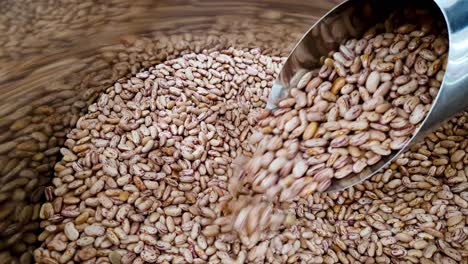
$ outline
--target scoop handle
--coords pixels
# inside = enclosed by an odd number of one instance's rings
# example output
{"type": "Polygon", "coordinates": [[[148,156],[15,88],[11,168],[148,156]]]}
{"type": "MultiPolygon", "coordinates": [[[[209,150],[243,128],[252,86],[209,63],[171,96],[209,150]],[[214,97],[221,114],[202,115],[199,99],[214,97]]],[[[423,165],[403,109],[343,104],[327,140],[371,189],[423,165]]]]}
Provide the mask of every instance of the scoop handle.
{"type": "Polygon", "coordinates": [[[440,9],[445,19],[447,26],[449,41],[449,49],[447,65],[445,76],[438,95],[431,110],[416,137],[415,141],[421,140],[426,135],[436,129],[438,125],[456,114],[465,110],[468,108],[468,16],[465,14],[468,9],[468,1],[464,0],[433,0],[440,9]]]}

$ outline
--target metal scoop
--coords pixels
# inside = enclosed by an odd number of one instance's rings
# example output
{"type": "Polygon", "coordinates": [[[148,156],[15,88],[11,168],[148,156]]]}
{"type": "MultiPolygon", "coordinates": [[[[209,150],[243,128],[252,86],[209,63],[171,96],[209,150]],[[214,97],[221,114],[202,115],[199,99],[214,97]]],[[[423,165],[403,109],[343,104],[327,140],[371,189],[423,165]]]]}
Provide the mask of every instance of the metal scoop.
{"type": "Polygon", "coordinates": [[[359,183],[372,176],[412,145],[434,130],[439,124],[468,107],[468,17],[466,13],[468,9],[468,0],[437,0],[429,1],[393,0],[389,1],[375,0],[348,0],[337,6],[316,22],[302,38],[289,56],[278,78],[274,83],[266,109],[274,109],[278,100],[285,96],[294,83],[297,76],[320,66],[320,58],[327,55],[331,50],[336,50],[345,39],[361,37],[363,33],[373,25],[380,23],[394,11],[403,7],[411,7],[427,9],[436,20],[445,22],[447,29],[449,41],[449,49],[447,69],[438,95],[434,101],[431,109],[409,142],[400,151],[393,151],[390,155],[383,157],[381,161],[367,168],[359,174],[354,174],[342,179],[334,179],[328,191],[339,191],[359,183]]]}

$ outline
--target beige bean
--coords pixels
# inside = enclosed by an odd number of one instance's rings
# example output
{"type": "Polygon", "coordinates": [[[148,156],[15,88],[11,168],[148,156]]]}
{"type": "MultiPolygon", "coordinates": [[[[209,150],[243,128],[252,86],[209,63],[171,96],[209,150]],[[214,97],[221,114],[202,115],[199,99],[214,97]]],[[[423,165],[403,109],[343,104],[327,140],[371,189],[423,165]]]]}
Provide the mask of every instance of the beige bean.
{"type": "Polygon", "coordinates": [[[412,124],[417,124],[423,120],[427,111],[423,104],[420,104],[415,107],[414,111],[410,114],[409,121],[412,124]]]}
{"type": "Polygon", "coordinates": [[[416,80],[412,79],[412,80],[405,84],[399,87],[398,86],[397,92],[400,94],[405,95],[409,94],[413,92],[418,88],[418,84],[416,80]]]}

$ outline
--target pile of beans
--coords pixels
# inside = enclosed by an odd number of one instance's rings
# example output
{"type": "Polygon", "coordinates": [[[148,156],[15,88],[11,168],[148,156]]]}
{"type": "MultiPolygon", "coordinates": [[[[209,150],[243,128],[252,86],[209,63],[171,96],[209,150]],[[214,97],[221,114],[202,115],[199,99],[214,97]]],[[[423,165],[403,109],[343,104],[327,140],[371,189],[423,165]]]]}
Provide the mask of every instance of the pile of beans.
{"type": "Polygon", "coordinates": [[[48,201],[41,209],[42,227],[46,230],[38,237],[44,244],[34,252],[38,263],[97,262],[126,263],[241,263],[250,262],[293,263],[304,261],[315,263],[357,262],[366,263],[458,263],[466,258],[468,194],[467,169],[468,128],[466,124],[467,114],[454,118],[396,160],[388,169],[365,182],[340,193],[317,193],[278,205],[284,214],[274,231],[261,233],[254,239],[239,232],[233,232],[225,206],[232,198],[227,181],[236,173],[228,164],[241,155],[249,156],[255,150],[245,141],[255,126],[258,109],[263,109],[274,74],[279,70],[282,60],[261,55],[257,49],[246,52],[231,49],[220,52],[189,54],[156,66],[129,79],[123,79],[110,87],[78,122],[61,150],[65,158],[55,166],[54,188],[48,189],[48,201]],[[217,70],[220,64],[235,71],[232,79],[228,69],[223,78],[232,80],[218,87],[217,70]],[[205,81],[208,88],[202,88],[196,83],[205,81]]]}
{"type": "MultiPolygon", "coordinates": [[[[0,100],[1,107],[0,116],[0,183],[0,258],[4,263],[33,263],[33,251],[41,244],[37,236],[44,230],[40,225],[39,212],[45,200],[44,189],[51,184],[55,165],[61,158],[60,150],[67,138],[69,131],[76,126],[77,120],[88,112],[88,106],[95,102],[100,94],[122,77],[130,78],[142,70],[163,62],[192,52],[200,53],[206,48],[209,52],[232,47],[262,47],[262,54],[284,56],[307,25],[302,19],[286,16],[284,21],[278,22],[284,15],[277,12],[256,12],[264,19],[248,19],[236,16],[213,18],[209,26],[195,29],[190,23],[186,25],[163,23],[163,29],[153,33],[145,36],[124,36],[119,43],[101,48],[93,53],[53,56],[47,56],[42,53],[61,52],[57,44],[70,48],[70,43],[77,40],[75,34],[82,36],[101,30],[100,23],[88,25],[96,21],[87,11],[103,14],[113,22],[124,21],[136,16],[140,19],[149,14],[148,9],[138,12],[132,9],[147,1],[135,1],[130,9],[126,0],[104,1],[102,6],[115,8],[113,12],[124,15],[120,17],[111,16],[99,8],[94,1],[84,0],[69,6],[57,6],[59,0],[30,4],[25,1],[8,1],[12,6],[2,5],[2,19],[7,17],[10,21],[2,30],[7,30],[11,27],[21,28],[27,18],[24,14],[39,12],[33,23],[29,23],[27,31],[18,30],[7,34],[9,38],[0,48],[0,60],[4,69],[2,76],[13,81],[4,83],[6,93],[0,100]],[[77,23],[87,18],[87,22],[81,25],[86,32],[82,32],[77,23]],[[270,34],[264,34],[266,25],[274,31],[270,34]],[[22,40],[37,35],[36,42],[22,40]],[[62,30],[64,25],[68,25],[69,33],[62,30]],[[43,46],[45,40],[51,40],[47,47],[43,46]],[[69,16],[68,12],[73,14],[70,20],[63,18],[69,16]],[[35,54],[33,63],[29,53],[35,54]],[[45,65],[45,68],[37,69],[37,65],[45,65]],[[43,24],[50,26],[45,31],[43,24]],[[27,55],[27,60],[19,60],[27,55]],[[79,4],[78,10],[73,7],[79,4]]],[[[174,5],[164,10],[180,10],[180,6],[174,5]]]]}
{"type": "MultiPolygon", "coordinates": [[[[463,113],[444,124],[426,139],[403,154],[385,170],[363,183],[339,193],[309,193],[317,190],[319,183],[310,183],[311,189],[302,189],[297,196],[270,201],[252,180],[258,173],[248,173],[237,169],[246,165],[252,157],[263,155],[259,135],[284,134],[287,122],[264,129],[268,121],[300,112],[299,101],[288,98],[280,102],[280,109],[265,114],[262,110],[285,57],[271,55],[281,53],[258,48],[244,49],[225,48],[228,41],[211,45],[215,48],[199,48],[207,44],[199,38],[185,35],[173,47],[165,47],[166,50],[175,49],[169,57],[162,55],[164,49],[150,40],[128,39],[131,47],[117,47],[98,58],[115,66],[109,75],[93,75],[87,79],[107,85],[112,77],[133,73],[114,82],[79,117],[76,108],[91,102],[98,90],[89,93],[82,104],[71,107],[59,106],[65,102],[54,103],[50,114],[34,111],[37,115],[54,115],[46,140],[33,137],[29,142],[35,143],[39,148],[25,151],[42,153],[48,146],[63,157],[56,165],[53,159],[55,176],[50,187],[44,189],[47,202],[30,210],[34,211],[24,223],[40,217],[42,233],[37,238],[42,245],[33,252],[36,263],[465,263],[468,256],[468,113],[463,113]],[[40,142],[49,142],[49,137],[56,138],[52,147],[40,142]],[[68,122],[59,122],[60,115],[68,116],[68,122]],[[63,136],[63,127],[74,127],[63,136]],[[161,55],[160,59],[141,61],[161,55]],[[132,50],[127,57],[124,49],[132,50]],[[156,52],[146,57],[145,52],[156,52]]],[[[390,108],[374,121],[368,118],[376,118],[364,110],[366,91],[370,101],[378,91],[389,89],[382,98],[397,110],[388,124],[389,131],[368,132],[378,144],[358,145],[355,150],[380,155],[378,152],[392,143],[384,140],[396,138],[389,132],[402,130],[390,125],[401,117],[410,121],[411,114],[405,111],[420,104],[430,106],[443,74],[444,52],[434,48],[447,46],[444,37],[422,29],[394,33],[394,37],[378,31],[365,34],[370,53],[376,56],[361,60],[360,73],[369,69],[364,84],[358,78],[353,82],[352,75],[340,76],[340,67],[352,72],[348,57],[339,58],[346,48],[355,52],[359,42],[350,40],[338,54],[323,60],[322,71],[303,72],[296,77],[298,89],[291,91],[292,98],[299,98],[296,93],[316,94],[306,106],[320,105],[322,100],[335,109],[336,120],[328,120],[328,115],[317,120],[305,119],[308,124],[300,134],[304,121],[298,113],[298,125],[286,133],[285,141],[296,131],[302,143],[319,137],[331,142],[337,136],[332,132],[349,129],[349,135],[356,132],[347,126],[359,119],[346,120],[346,114],[354,106],[361,105],[369,129],[380,130],[370,125],[380,121],[390,108]],[[393,103],[400,97],[410,98],[397,89],[405,84],[395,84],[397,68],[403,67],[399,77],[406,75],[417,81],[417,86],[410,95],[419,99],[418,104],[393,103]],[[341,114],[338,99],[358,92],[360,100],[353,106],[350,100],[346,113],[341,114]],[[401,48],[391,72],[376,67],[394,53],[389,50],[401,48]],[[373,71],[379,72],[379,83],[367,87],[367,81],[373,71]],[[332,121],[340,124],[339,130],[324,130],[323,125],[332,121]],[[429,68],[437,60],[440,68],[430,75],[429,68]],[[406,64],[412,55],[419,66],[406,64]],[[437,54],[434,60],[426,57],[427,51],[437,54]],[[384,83],[393,82],[389,88],[380,89],[384,83]],[[395,39],[408,43],[391,45],[395,39]],[[415,72],[422,70],[424,63],[428,67],[424,73],[415,72]]],[[[297,152],[315,156],[329,154],[323,165],[332,167],[344,152],[327,152],[346,147],[304,146],[315,151],[324,148],[324,153],[310,153],[298,147],[297,152]],[[327,164],[328,158],[337,159],[327,164]]],[[[18,233],[17,238],[7,245],[33,243],[36,239],[32,232],[18,233]]],[[[398,138],[410,135],[425,113],[413,117],[414,125],[398,138]]],[[[21,139],[14,141],[13,149],[23,145],[21,139]]],[[[16,190],[28,183],[14,182],[16,190]]],[[[23,254],[22,263],[28,263],[27,253],[23,254]]],[[[271,197],[281,198],[281,194],[274,192],[271,197]]],[[[33,179],[37,174],[23,178],[33,179]]]]}
{"type": "MultiPolygon", "coordinates": [[[[271,85],[279,71],[283,60],[279,57],[264,57],[257,48],[248,52],[231,49],[218,52],[189,54],[177,59],[169,60],[129,79],[122,79],[103,93],[95,104],[88,108],[89,113],[77,120],[77,127],[68,134],[65,147],[60,150],[64,157],[55,167],[56,176],[53,180],[54,187],[46,189],[47,202],[41,207],[40,215],[45,231],[39,235],[39,240],[44,242],[44,250],[37,250],[35,254],[37,261],[65,263],[69,261],[88,261],[100,256],[109,258],[111,262],[135,263],[142,262],[160,263],[168,258],[175,258],[169,254],[177,247],[179,262],[187,261],[192,262],[195,257],[192,239],[196,239],[201,233],[209,238],[230,230],[222,230],[211,222],[219,217],[223,204],[229,196],[227,182],[233,172],[230,165],[235,157],[242,155],[251,155],[253,151],[247,140],[255,123],[254,112],[265,107],[271,85]]],[[[206,259],[210,252],[200,253],[200,259],[206,259]]]]}

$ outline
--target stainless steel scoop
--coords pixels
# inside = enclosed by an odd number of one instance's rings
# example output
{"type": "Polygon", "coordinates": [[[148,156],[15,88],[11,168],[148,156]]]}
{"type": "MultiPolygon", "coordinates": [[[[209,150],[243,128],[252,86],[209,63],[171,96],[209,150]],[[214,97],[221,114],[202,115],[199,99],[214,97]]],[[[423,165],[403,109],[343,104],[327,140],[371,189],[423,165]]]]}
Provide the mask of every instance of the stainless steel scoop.
{"type": "Polygon", "coordinates": [[[468,107],[468,17],[466,13],[468,9],[468,0],[437,0],[429,1],[393,0],[389,1],[375,0],[348,0],[337,6],[315,23],[298,43],[288,58],[278,78],[275,82],[272,89],[267,107],[269,109],[275,108],[275,103],[284,96],[294,83],[293,77],[312,69],[320,67],[319,61],[322,56],[327,56],[328,52],[337,48],[345,39],[359,37],[374,24],[381,22],[396,9],[411,6],[427,9],[436,20],[445,22],[449,39],[449,51],[447,69],[437,97],[434,101],[430,111],[411,139],[402,150],[392,152],[389,156],[383,157],[381,161],[367,168],[359,174],[355,174],[343,179],[334,179],[328,191],[338,191],[359,183],[372,176],[410,146],[435,129],[439,124],[468,107]]]}

